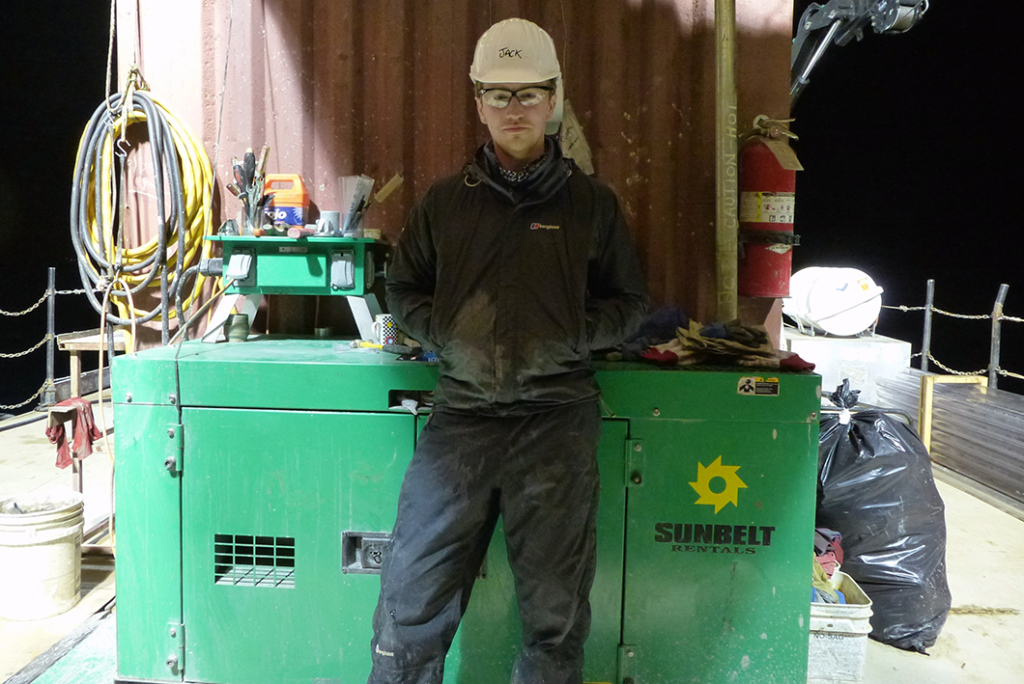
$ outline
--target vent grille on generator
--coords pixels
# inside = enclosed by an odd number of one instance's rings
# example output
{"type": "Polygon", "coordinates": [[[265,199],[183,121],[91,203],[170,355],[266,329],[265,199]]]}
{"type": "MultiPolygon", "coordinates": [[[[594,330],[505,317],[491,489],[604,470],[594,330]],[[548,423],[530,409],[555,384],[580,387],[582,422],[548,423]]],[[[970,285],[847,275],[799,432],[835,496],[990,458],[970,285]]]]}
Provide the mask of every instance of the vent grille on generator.
{"type": "Polygon", "coordinates": [[[242,535],[215,534],[215,583],[221,585],[266,587],[275,588],[295,588],[295,538],[242,535]]]}

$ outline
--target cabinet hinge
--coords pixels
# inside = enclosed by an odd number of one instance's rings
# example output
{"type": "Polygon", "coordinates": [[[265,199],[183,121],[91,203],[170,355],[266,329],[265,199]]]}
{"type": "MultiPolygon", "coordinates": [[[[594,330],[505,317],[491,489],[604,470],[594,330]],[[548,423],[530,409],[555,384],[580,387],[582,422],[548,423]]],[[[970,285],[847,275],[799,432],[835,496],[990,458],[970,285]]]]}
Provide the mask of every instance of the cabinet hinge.
{"type": "Polygon", "coordinates": [[[646,457],[643,440],[627,440],[626,444],[627,452],[625,458],[625,469],[626,487],[635,487],[642,486],[645,470],[646,457]]]}
{"type": "Polygon", "coordinates": [[[165,457],[164,466],[171,475],[177,475],[182,473],[183,469],[183,424],[173,423],[167,424],[166,431],[167,442],[165,446],[165,457]]]}
{"type": "Polygon", "coordinates": [[[181,679],[184,673],[185,635],[185,629],[183,623],[168,623],[166,630],[166,654],[165,665],[171,675],[181,679]]]}
{"type": "Polygon", "coordinates": [[[625,644],[621,644],[618,649],[618,681],[624,684],[637,684],[635,679],[637,655],[637,650],[633,645],[625,644]]]}

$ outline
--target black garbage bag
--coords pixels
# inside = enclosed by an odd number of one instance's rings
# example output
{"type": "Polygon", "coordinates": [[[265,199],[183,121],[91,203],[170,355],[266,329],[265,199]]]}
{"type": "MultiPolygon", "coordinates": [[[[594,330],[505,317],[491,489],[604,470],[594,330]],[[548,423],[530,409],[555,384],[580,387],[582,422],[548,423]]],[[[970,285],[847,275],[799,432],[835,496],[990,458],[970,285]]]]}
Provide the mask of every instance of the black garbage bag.
{"type": "MultiPolygon", "coordinates": [[[[945,568],[946,531],[943,502],[935,486],[929,455],[915,432],[909,426],[877,409],[823,415],[820,428],[817,524],[842,533],[843,571],[852,577],[873,601],[872,638],[899,648],[923,653],[934,644],[945,622],[951,603],[945,568]]],[[[829,397],[840,409],[853,409],[859,392],[849,390],[848,380],[829,397]]]]}

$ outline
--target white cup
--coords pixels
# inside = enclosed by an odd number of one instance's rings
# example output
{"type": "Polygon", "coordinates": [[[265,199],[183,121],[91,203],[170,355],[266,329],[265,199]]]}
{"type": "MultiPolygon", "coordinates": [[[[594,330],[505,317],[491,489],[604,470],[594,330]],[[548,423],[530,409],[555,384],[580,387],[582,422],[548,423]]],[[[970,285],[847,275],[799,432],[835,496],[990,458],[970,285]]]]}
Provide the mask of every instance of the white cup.
{"type": "Polygon", "coordinates": [[[383,345],[398,344],[398,330],[393,317],[391,314],[380,314],[376,316],[371,328],[375,343],[383,345]]]}
{"type": "Polygon", "coordinates": [[[319,230],[322,222],[324,223],[323,233],[331,235],[340,235],[341,231],[341,215],[339,211],[321,211],[320,216],[320,221],[316,224],[319,230]]]}

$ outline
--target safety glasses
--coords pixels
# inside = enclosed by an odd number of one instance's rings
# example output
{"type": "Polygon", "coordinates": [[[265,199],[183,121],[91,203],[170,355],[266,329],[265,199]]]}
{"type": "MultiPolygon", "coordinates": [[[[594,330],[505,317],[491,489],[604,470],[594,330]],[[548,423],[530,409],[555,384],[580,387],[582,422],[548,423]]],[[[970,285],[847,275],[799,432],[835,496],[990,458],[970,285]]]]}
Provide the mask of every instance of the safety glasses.
{"type": "Polygon", "coordinates": [[[480,97],[485,104],[497,108],[506,108],[514,97],[523,107],[533,107],[545,101],[547,94],[553,91],[553,88],[541,86],[528,86],[514,91],[500,88],[483,89],[479,91],[480,97]]]}

